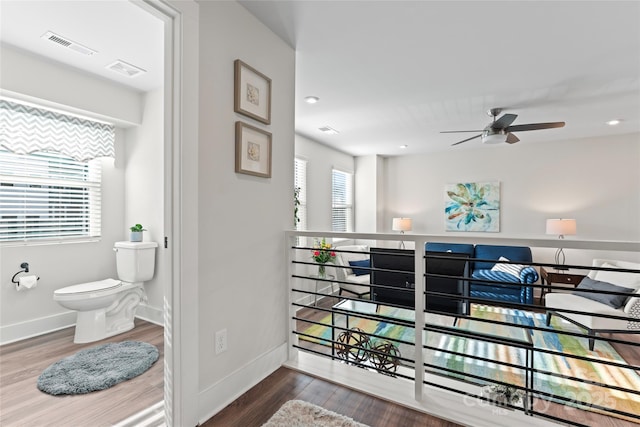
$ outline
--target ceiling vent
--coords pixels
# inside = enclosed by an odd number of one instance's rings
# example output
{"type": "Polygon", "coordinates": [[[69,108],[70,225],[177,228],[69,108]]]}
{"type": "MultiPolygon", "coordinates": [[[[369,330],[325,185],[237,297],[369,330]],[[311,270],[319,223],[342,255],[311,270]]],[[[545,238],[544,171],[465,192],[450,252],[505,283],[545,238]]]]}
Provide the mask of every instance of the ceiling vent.
{"type": "Polygon", "coordinates": [[[78,43],[72,41],[66,38],[56,34],[50,31],[49,31],[40,37],[47,40],[48,40],[61,46],[70,49],[87,56],[90,56],[98,52],[78,43]]]}
{"type": "Polygon", "coordinates": [[[146,73],[146,70],[140,68],[133,65],[120,60],[118,60],[113,63],[105,67],[113,71],[131,78],[137,76],[141,74],[146,73]]]}

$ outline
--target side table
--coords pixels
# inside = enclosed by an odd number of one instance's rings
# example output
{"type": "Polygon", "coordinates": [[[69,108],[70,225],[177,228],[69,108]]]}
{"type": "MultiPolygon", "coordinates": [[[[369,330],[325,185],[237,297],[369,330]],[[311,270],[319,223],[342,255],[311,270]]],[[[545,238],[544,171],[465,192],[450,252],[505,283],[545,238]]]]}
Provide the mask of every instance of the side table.
{"type": "Polygon", "coordinates": [[[549,271],[542,267],[540,268],[541,284],[544,285],[548,285],[541,288],[540,304],[542,304],[546,293],[552,292],[551,283],[563,284],[567,284],[571,285],[575,288],[582,280],[587,275],[573,273],[553,271],[549,271]]]}
{"type": "Polygon", "coordinates": [[[330,293],[329,294],[330,296],[333,292],[333,282],[330,281],[335,280],[335,276],[331,275],[327,275],[326,274],[324,278],[320,278],[317,274],[315,275],[311,275],[312,278],[315,278],[315,291],[316,295],[314,295],[314,306],[318,307],[317,306],[318,290],[319,283],[330,282],[330,293]]]}

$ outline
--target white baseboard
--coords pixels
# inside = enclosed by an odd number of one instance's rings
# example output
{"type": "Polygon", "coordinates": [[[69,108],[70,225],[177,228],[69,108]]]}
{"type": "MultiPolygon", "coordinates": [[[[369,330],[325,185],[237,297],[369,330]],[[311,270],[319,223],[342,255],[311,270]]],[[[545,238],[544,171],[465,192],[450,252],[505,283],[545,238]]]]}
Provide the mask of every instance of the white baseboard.
{"type": "MultiPolygon", "coordinates": [[[[75,326],[76,322],[76,312],[71,311],[29,320],[0,327],[0,345],[3,345],[46,334],[66,328],[75,326]]],[[[164,325],[164,318],[162,310],[152,307],[144,305],[140,305],[137,309],[136,316],[137,317],[160,326],[164,325]]]]}
{"type": "Polygon", "coordinates": [[[199,398],[198,411],[200,423],[203,423],[219,412],[251,388],[257,384],[281,366],[287,358],[287,344],[285,343],[258,357],[241,368],[238,369],[200,393],[199,398]]]}
{"type": "Polygon", "coordinates": [[[136,317],[149,322],[160,326],[164,326],[164,313],[162,309],[144,304],[140,304],[136,309],[135,317],[136,317]]]}
{"type": "Polygon", "coordinates": [[[3,345],[52,332],[69,327],[75,326],[76,321],[76,313],[72,311],[66,312],[29,320],[0,327],[0,345],[3,345]]]}

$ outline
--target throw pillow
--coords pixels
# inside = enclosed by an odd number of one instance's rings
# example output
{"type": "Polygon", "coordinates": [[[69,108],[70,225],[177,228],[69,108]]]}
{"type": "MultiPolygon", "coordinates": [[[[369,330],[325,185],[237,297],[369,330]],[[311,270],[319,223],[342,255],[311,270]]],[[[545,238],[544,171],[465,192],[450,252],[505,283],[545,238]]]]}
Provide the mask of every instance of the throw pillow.
{"type": "MultiPolygon", "coordinates": [[[[577,289],[603,291],[618,292],[628,294],[635,292],[635,289],[619,286],[609,283],[591,279],[589,277],[585,277],[576,288],[577,289]]],[[[617,309],[623,305],[628,297],[628,295],[622,295],[606,294],[587,292],[573,291],[576,295],[602,303],[617,309]]]]}
{"type": "Polygon", "coordinates": [[[357,267],[370,267],[370,260],[368,259],[363,259],[365,260],[349,261],[348,261],[350,266],[352,267],[352,271],[356,276],[367,275],[370,273],[369,270],[367,270],[359,268],[354,268],[357,267]]]}
{"type": "MultiPolygon", "coordinates": [[[[491,271],[500,271],[511,275],[519,278],[521,272],[526,266],[519,264],[514,264],[496,263],[491,269],[491,271]]],[[[510,260],[504,257],[502,255],[499,259],[499,261],[508,261],[510,260]]]]}
{"type": "MultiPolygon", "coordinates": [[[[640,283],[640,274],[636,273],[608,271],[600,270],[595,273],[594,279],[600,281],[611,283],[618,285],[632,287],[637,288],[640,283]]],[[[601,265],[601,267],[606,268],[622,268],[620,267],[606,262],[601,265]]]]}
{"type": "Polygon", "coordinates": [[[632,298],[633,304],[629,308],[627,313],[633,320],[628,321],[628,329],[640,329],[640,298],[632,298]]]}
{"type": "Polygon", "coordinates": [[[640,288],[636,290],[635,294],[634,294],[630,297],[628,299],[623,310],[626,314],[630,314],[632,309],[635,305],[636,306],[640,309],[640,288]]]}

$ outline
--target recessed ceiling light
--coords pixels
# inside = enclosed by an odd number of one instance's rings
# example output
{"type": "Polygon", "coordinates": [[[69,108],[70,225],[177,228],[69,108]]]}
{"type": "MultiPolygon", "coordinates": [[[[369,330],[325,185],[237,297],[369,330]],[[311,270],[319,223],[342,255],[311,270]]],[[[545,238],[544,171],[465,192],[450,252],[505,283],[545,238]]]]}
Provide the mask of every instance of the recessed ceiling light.
{"type": "Polygon", "coordinates": [[[327,134],[334,135],[339,134],[339,131],[336,130],[328,126],[324,126],[324,127],[319,128],[320,131],[327,134]]]}
{"type": "Polygon", "coordinates": [[[315,96],[308,96],[304,98],[306,102],[310,104],[314,104],[318,102],[319,100],[319,98],[315,96]]]}
{"type": "Polygon", "coordinates": [[[408,148],[408,145],[404,144],[406,145],[402,145],[398,148],[404,149],[408,148]]]}
{"type": "Polygon", "coordinates": [[[621,120],[619,119],[612,119],[614,120],[607,121],[606,124],[611,125],[609,126],[614,126],[620,124],[621,120]]]}

